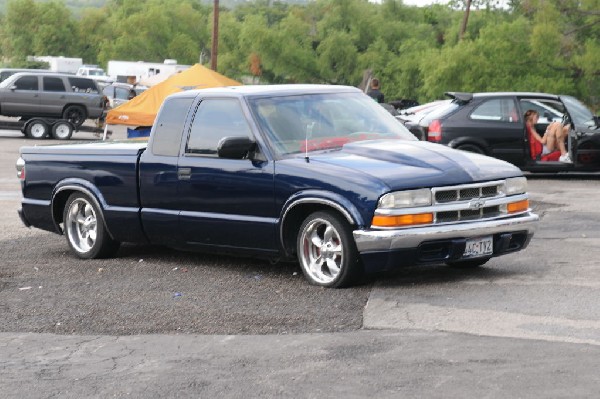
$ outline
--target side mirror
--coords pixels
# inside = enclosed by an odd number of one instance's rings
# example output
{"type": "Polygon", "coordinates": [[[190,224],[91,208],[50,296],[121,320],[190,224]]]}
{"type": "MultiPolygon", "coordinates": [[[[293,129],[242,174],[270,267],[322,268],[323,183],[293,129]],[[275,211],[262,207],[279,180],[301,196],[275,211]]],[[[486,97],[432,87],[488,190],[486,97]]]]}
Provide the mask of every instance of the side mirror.
{"type": "Polygon", "coordinates": [[[600,127],[600,116],[594,116],[594,122],[596,126],[596,127],[600,127]]]}
{"type": "Polygon", "coordinates": [[[12,91],[15,91],[17,88],[17,86],[15,85],[13,85],[8,88],[12,91]]]}
{"type": "Polygon", "coordinates": [[[233,159],[244,159],[249,153],[255,149],[256,143],[248,137],[237,136],[235,137],[225,137],[220,140],[217,147],[217,153],[220,158],[233,159]]]}

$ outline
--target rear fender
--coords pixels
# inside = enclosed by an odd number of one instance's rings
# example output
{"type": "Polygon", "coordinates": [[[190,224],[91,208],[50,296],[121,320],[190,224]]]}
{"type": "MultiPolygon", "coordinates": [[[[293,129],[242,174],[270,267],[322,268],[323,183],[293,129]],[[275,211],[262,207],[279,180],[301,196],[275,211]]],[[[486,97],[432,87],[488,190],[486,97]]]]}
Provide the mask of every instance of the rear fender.
{"type": "Polygon", "coordinates": [[[95,185],[86,180],[74,178],[70,178],[60,181],[55,187],[52,194],[51,206],[53,221],[57,231],[62,232],[60,225],[63,215],[64,207],[69,196],[75,192],[80,192],[85,194],[93,201],[97,208],[101,210],[101,215],[100,215],[110,237],[114,239],[113,235],[109,229],[104,218],[104,212],[107,206],[107,204],[102,194],[95,185]]]}

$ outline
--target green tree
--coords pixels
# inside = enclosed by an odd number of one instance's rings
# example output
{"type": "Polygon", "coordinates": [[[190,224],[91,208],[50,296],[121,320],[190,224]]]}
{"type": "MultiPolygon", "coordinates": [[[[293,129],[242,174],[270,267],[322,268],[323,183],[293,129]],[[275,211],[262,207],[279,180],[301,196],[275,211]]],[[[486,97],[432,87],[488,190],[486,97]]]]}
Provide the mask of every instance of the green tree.
{"type": "Polygon", "coordinates": [[[2,29],[4,38],[3,45],[3,54],[9,59],[20,60],[24,60],[28,55],[32,55],[32,43],[34,42],[37,25],[36,23],[38,18],[37,7],[36,3],[32,0],[15,0],[8,3],[6,15],[2,29]]]}

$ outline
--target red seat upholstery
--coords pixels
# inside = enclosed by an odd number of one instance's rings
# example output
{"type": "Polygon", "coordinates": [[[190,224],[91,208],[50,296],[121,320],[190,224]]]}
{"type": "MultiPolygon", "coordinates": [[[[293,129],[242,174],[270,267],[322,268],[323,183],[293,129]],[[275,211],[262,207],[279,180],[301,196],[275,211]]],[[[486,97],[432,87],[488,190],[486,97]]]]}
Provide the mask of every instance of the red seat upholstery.
{"type": "Polygon", "coordinates": [[[530,151],[530,155],[532,160],[543,161],[558,161],[561,154],[558,150],[545,155],[541,156],[543,149],[543,145],[538,141],[535,138],[532,134],[531,128],[527,125],[527,131],[530,151]]]}

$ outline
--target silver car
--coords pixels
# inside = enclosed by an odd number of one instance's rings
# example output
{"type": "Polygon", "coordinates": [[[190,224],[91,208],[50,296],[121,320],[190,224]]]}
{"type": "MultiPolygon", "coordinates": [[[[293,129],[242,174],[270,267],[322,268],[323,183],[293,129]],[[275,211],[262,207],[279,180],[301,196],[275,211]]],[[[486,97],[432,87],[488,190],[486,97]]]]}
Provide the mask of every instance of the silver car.
{"type": "Polygon", "coordinates": [[[43,72],[21,72],[10,76],[0,84],[0,115],[26,117],[45,117],[65,119],[71,122],[74,126],[79,127],[88,118],[95,119],[101,116],[103,111],[103,96],[94,80],[69,74],[58,74],[43,72]]]}

